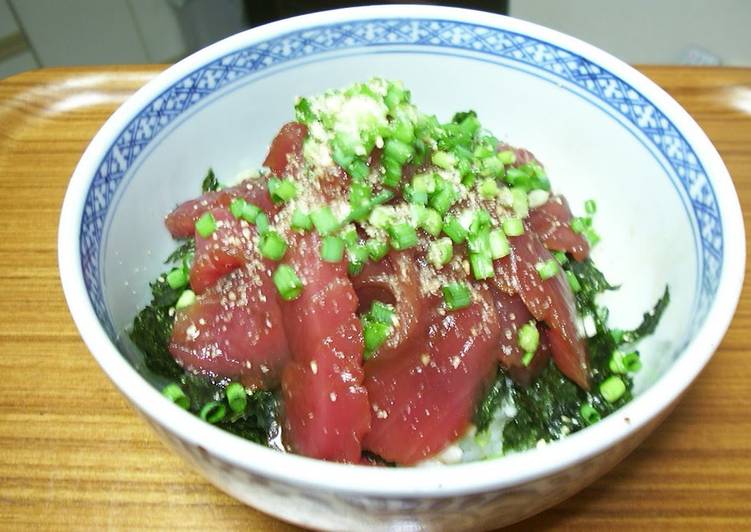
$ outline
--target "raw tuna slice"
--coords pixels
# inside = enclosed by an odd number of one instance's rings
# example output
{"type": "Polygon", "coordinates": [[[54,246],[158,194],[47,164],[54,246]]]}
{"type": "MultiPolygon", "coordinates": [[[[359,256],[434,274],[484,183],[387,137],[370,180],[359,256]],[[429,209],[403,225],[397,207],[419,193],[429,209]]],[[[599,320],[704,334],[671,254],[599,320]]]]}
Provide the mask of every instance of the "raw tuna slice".
{"type": "Polygon", "coordinates": [[[274,205],[268,193],[266,179],[260,177],[247,179],[236,186],[213,192],[209,192],[196,199],[184,202],[172,211],[165,219],[166,226],[174,238],[185,238],[193,235],[195,228],[195,222],[207,211],[220,207],[228,207],[234,197],[240,197],[262,209],[267,214],[272,215],[277,211],[278,207],[274,205]]]}
{"type": "Polygon", "coordinates": [[[255,229],[246,222],[236,219],[226,208],[214,208],[210,212],[214,218],[216,226],[215,231],[206,239],[195,231],[196,249],[190,273],[190,282],[192,290],[198,294],[202,293],[217,282],[217,280],[243,265],[252,256],[254,244],[251,237],[255,234],[255,229]]]}
{"type": "Polygon", "coordinates": [[[373,413],[371,431],[365,436],[364,447],[387,460],[406,465],[415,463],[437,453],[466,430],[473,415],[476,405],[496,371],[498,341],[500,331],[491,296],[482,293],[469,307],[451,312],[435,313],[428,328],[424,350],[409,350],[389,359],[374,359],[366,364],[366,384],[373,413]]]}
{"type": "Polygon", "coordinates": [[[283,303],[284,326],[289,340],[293,361],[285,368],[282,383],[282,391],[285,402],[284,425],[285,444],[295,452],[307,456],[334,461],[358,463],[361,456],[361,439],[370,428],[370,411],[366,389],[361,385],[364,377],[362,366],[363,348],[362,329],[356,313],[358,301],[348,277],[345,262],[333,263],[321,261],[319,252],[320,240],[313,232],[292,240],[285,262],[294,268],[305,287],[297,299],[283,303]]]}
{"type": "Polygon", "coordinates": [[[373,300],[395,305],[395,325],[387,341],[374,353],[374,357],[390,357],[400,352],[407,343],[423,339],[423,334],[427,326],[428,310],[425,297],[420,294],[420,286],[419,275],[414,255],[411,251],[392,252],[388,257],[377,263],[368,263],[361,274],[354,278],[352,282],[360,303],[360,313],[370,309],[373,300]]]}
{"type": "Polygon", "coordinates": [[[169,350],[178,362],[189,370],[213,377],[238,379],[246,386],[263,389],[272,389],[278,385],[283,367],[289,358],[289,350],[283,328],[281,311],[274,286],[267,268],[260,263],[251,263],[234,271],[197,297],[196,302],[188,307],[177,311],[169,350]]]}
{"type": "Polygon", "coordinates": [[[295,168],[300,168],[302,161],[302,150],[303,142],[307,134],[307,127],[301,123],[291,122],[284,125],[273,140],[266,158],[263,165],[271,170],[275,175],[280,176],[294,171],[295,168]]]}
{"type": "Polygon", "coordinates": [[[584,344],[578,336],[575,322],[576,314],[573,294],[561,269],[553,277],[543,281],[535,266],[554,259],[536,235],[528,229],[523,235],[509,238],[512,249],[512,267],[519,294],[533,316],[539,321],[544,321],[551,330],[551,334],[557,336],[556,341],[550,336],[553,359],[561,372],[584,389],[589,389],[589,373],[587,356],[584,344]]]}
{"type": "Polygon", "coordinates": [[[539,236],[545,246],[550,250],[561,251],[571,253],[578,262],[587,258],[589,254],[589,244],[583,235],[575,233],[570,226],[572,215],[567,202],[563,196],[551,196],[546,203],[530,211],[527,221],[532,230],[539,236]]]}

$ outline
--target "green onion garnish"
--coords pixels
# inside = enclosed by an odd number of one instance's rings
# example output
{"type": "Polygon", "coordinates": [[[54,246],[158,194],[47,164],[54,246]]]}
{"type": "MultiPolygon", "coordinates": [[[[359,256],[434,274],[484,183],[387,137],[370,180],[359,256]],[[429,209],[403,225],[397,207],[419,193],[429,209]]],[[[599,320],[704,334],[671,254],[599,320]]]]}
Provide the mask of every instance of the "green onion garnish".
{"type": "Polygon", "coordinates": [[[551,278],[555,276],[558,271],[559,267],[558,262],[554,259],[549,259],[543,263],[539,263],[535,265],[535,267],[539,275],[542,280],[546,280],[551,278]]]}
{"type": "Polygon", "coordinates": [[[478,192],[483,198],[490,199],[494,198],[498,194],[499,190],[496,180],[493,178],[485,178],[479,183],[478,188],[478,192]]]}
{"type": "Polygon", "coordinates": [[[257,206],[251,203],[246,202],[243,207],[243,210],[241,215],[242,219],[250,223],[256,223],[257,217],[262,213],[261,209],[257,206]]]}
{"type": "Polygon", "coordinates": [[[524,367],[528,367],[532,360],[533,360],[535,353],[532,351],[526,351],[522,357],[521,361],[524,367]]]}
{"type": "Polygon", "coordinates": [[[455,156],[447,152],[443,151],[434,151],[431,157],[431,161],[437,166],[443,169],[448,170],[454,167],[457,161],[455,156]]]}
{"type": "Polygon", "coordinates": [[[582,418],[586,425],[591,425],[599,421],[601,417],[599,413],[592,405],[588,404],[583,404],[580,409],[580,414],[582,418]]]}
{"type": "Polygon", "coordinates": [[[185,308],[193,304],[196,300],[196,296],[193,291],[188,289],[182,292],[175,305],[175,308],[179,310],[180,309],[185,308]]]}
{"type": "Polygon", "coordinates": [[[287,245],[283,238],[275,231],[268,231],[261,236],[259,250],[263,257],[276,261],[280,261],[286,252],[287,245]]]}
{"type": "Polygon", "coordinates": [[[569,260],[567,256],[564,252],[558,251],[556,251],[552,253],[557,262],[561,265],[566,265],[569,261],[569,260]]]}
{"type": "Polygon", "coordinates": [[[235,218],[241,218],[244,210],[247,203],[244,198],[240,197],[236,197],[231,200],[230,206],[230,211],[235,218]]]}
{"type": "Polygon", "coordinates": [[[634,373],[639,371],[642,366],[641,360],[638,352],[632,352],[624,355],[622,359],[622,363],[628,372],[634,373]]]}
{"type": "Polygon", "coordinates": [[[293,211],[291,221],[291,227],[296,230],[304,231],[308,231],[312,229],[313,225],[312,221],[309,215],[298,208],[293,211]]]}
{"type": "Polygon", "coordinates": [[[286,202],[296,197],[297,193],[297,188],[294,182],[289,179],[280,180],[272,177],[268,182],[269,193],[273,202],[286,202]]]}
{"type": "Polygon", "coordinates": [[[364,357],[366,360],[372,357],[374,352],[387,340],[391,330],[391,326],[386,324],[373,321],[366,321],[363,323],[364,353],[364,357]]]}
{"type": "Polygon", "coordinates": [[[430,206],[444,216],[451,206],[455,201],[455,192],[453,187],[450,183],[444,182],[443,186],[436,191],[430,198],[429,203],[430,206]]]}
{"type": "Polygon", "coordinates": [[[502,221],[502,228],[504,232],[507,236],[519,236],[524,234],[524,228],[523,223],[520,218],[507,218],[502,221]]]}
{"type": "Polygon", "coordinates": [[[361,272],[363,267],[369,256],[369,249],[364,245],[358,244],[347,248],[347,252],[349,261],[348,264],[348,272],[351,276],[355,276],[361,272]]]}
{"type": "Polygon", "coordinates": [[[510,245],[504,232],[500,229],[494,229],[490,231],[488,238],[490,250],[491,259],[500,259],[510,254],[510,245]]]}
{"type": "Polygon", "coordinates": [[[340,225],[328,206],[324,206],[312,212],[310,216],[314,226],[319,234],[323,236],[327,235],[334,231],[340,225]]]}
{"type": "Polygon", "coordinates": [[[417,244],[418,240],[417,234],[414,228],[407,223],[398,223],[390,226],[387,230],[391,239],[391,244],[393,248],[399,251],[413,247],[417,244]]]}
{"type": "Polygon", "coordinates": [[[467,231],[461,224],[457,218],[452,216],[445,219],[442,229],[443,231],[455,244],[460,244],[466,240],[467,236],[467,231]]]}
{"type": "Polygon", "coordinates": [[[262,235],[268,230],[269,226],[269,220],[266,214],[260,211],[255,218],[255,222],[256,228],[258,233],[262,235]]]}
{"type": "Polygon", "coordinates": [[[505,150],[497,153],[497,157],[506,165],[511,165],[516,162],[516,158],[514,152],[510,150],[505,150]]]}
{"type": "Polygon", "coordinates": [[[221,421],[225,417],[226,409],[222,403],[216,401],[212,401],[205,404],[200,411],[199,416],[203,420],[213,424],[221,421]]]}
{"type": "Polygon", "coordinates": [[[493,265],[492,260],[489,255],[482,253],[470,253],[469,258],[472,273],[475,279],[480,280],[491,278],[494,274],[493,265]]]}
{"type": "Polygon", "coordinates": [[[216,222],[213,216],[210,212],[206,212],[195,222],[195,228],[199,235],[204,238],[207,238],[212,235],[216,228],[216,222]]]}
{"type": "Polygon", "coordinates": [[[522,326],[518,331],[517,336],[517,342],[520,348],[526,352],[534,353],[538,349],[540,338],[540,334],[536,325],[532,320],[522,326]]]}
{"type": "Polygon", "coordinates": [[[617,376],[611,376],[600,384],[599,390],[604,399],[612,404],[617,401],[622,397],[626,390],[626,387],[623,381],[617,376]]]}
{"type": "Polygon", "coordinates": [[[590,200],[585,201],[585,210],[588,214],[592,215],[596,213],[597,209],[596,201],[592,199],[588,199],[590,200]]]}
{"type": "Polygon", "coordinates": [[[166,279],[169,286],[173,289],[178,289],[183,287],[188,284],[188,276],[183,268],[175,268],[167,274],[166,279]]]}
{"type": "Polygon", "coordinates": [[[468,307],[472,301],[472,297],[470,289],[466,284],[459,282],[452,282],[442,288],[444,302],[445,302],[447,309],[451,311],[468,307]]]}
{"type": "Polygon", "coordinates": [[[388,243],[382,240],[376,239],[369,239],[366,245],[367,249],[369,258],[373,261],[378,261],[384,258],[388,252],[389,248],[388,243]]]}
{"type": "Polygon", "coordinates": [[[609,363],[609,367],[612,373],[625,374],[629,372],[637,372],[641,367],[641,361],[638,353],[636,352],[625,354],[616,349],[612,354],[609,363]]]}
{"type": "Polygon", "coordinates": [[[330,235],[324,237],[321,243],[320,250],[321,259],[327,262],[340,262],[343,258],[345,245],[345,241],[341,238],[330,235]]]}
{"type": "Polygon", "coordinates": [[[296,299],[302,291],[303,285],[301,281],[292,267],[286,264],[278,266],[272,277],[275,285],[282,299],[287,301],[296,299]]]}
{"type": "Polygon", "coordinates": [[[428,254],[428,260],[435,268],[440,269],[448,263],[453,258],[453,245],[451,239],[447,237],[443,237],[430,243],[428,254]]]}
{"type": "Polygon", "coordinates": [[[190,406],[190,401],[189,397],[185,394],[178,384],[172,383],[165,386],[162,390],[162,395],[166,397],[181,408],[187,410],[190,406]]]}
{"type": "Polygon", "coordinates": [[[226,398],[231,410],[236,413],[244,412],[247,405],[247,397],[245,389],[242,384],[235,382],[231,382],[227,387],[225,391],[226,398]]]}
{"type": "Polygon", "coordinates": [[[422,214],[421,220],[419,220],[419,226],[429,234],[434,237],[437,237],[441,232],[443,223],[440,214],[435,210],[431,208],[426,208],[422,214]]]}
{"type": "Polygon", "coordinates": [[[570,271],[565,271],[566,275],[569,285],[571,288],[573,293],[578,293],[581,289],[581,285],[574,273],[570,271]]]}

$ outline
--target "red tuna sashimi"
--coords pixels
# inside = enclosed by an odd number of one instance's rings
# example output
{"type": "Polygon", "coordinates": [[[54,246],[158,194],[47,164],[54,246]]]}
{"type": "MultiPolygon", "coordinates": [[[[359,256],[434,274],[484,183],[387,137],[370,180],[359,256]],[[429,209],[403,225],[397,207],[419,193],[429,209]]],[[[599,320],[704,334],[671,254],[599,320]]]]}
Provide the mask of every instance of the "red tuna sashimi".
{"type": "Polygon", "coordinates": [[[495,274],[491,281],[500,291],[509,296],[512,296],[517,293],[516,282],[514,276],[510,254],[493,262],[494,270],[495,274]]]}
{"type": "Polygon", "coordinates": [[[198,296],[195,303],[186,308],[177,311],[169,350],[178,362],[189,370],[206,375],[240,380],[245,386],[269,389],[276,387],[280,380],[283,367],[289,358],[289,350],[283,328],[282,317],[275,288],[267,268],[260,263],[252,263],[232,272],[202,294],[198,296]]]}
{"type": "Polygon", "coordinates": [[[563,196],[558,195],[550,197],[546,203],[529,211],[528,223],[532,230],[537,234],[548,249],[571,253],[577,261],[585,260],[589,254],[589,245],[584,236],[573,231],[570,225],[572,215],[567,202],[563,196]]]}
{"type": "Polygon", "coordinates": [[[360,275],[354,278],[352,282],[360,303],[360,312],[367,312],[375,299],[395,306],[395,322],[391,333],[385,343],[374,353],[374,357],[389,357],[400,352],[407,343],[422,340],[422,336],[427,324],[429,310],[425,298],[420,292],[419,271],[412,251],[392,252],[388,257],[376,263],[367,264],[360,275]]]}
{"type": "Polygon", "coordinates": [[[184,202],[174,209],[165,219],[166,226],[174,238],[185,238],[193,235],[196,221],[207,211],[220,207],[228,207],[234,197],[240,197],[257,206],[270,215],[275,214],[278,208],[272,201],[268,192],[266,179],[260,178],[250,178],[235,186],[218,191],[205,193],[201,197],[184,202]]]}
{"type": "Polygon", "coordinates": [[[286,260],[296,271],[304,286],[301,294],[297,299],[283,303],[284,326],[290,343],[293,360],[285,369],[282,381],[282,391],[285,401],[284,427],[285,444],[297,453],[316,458],[344,462],[359,462],[361,454],[361,439],[370,428],[370,413],[367,393],[362,384],[364,376],[362,367],[363,345],[362,330],[356,311],[358,305],[357,298],[347,275],[345,262],[332,263],[321,261],[319,253],[320,239],[315,233],[297,236],[290,246],[286,260]]]}
{"type": "Polygon", "coordinates": [[[301,166],[303,141],[307,135],[307,127],[303,124],[295,122],[291,122],[284,125],[271,143],[268,153],[262,165],[268,167],[275,175],[280,176],[290,172],[296,167],[301,166]]]}
{"type": "Polygon", "coordinates": [[[364,447],[387,460],[402,464],[413,464],[437,453],[463,433],[468,427],[478,402],[495,373],[497,361],[497,344],[500,330],[490,295],[483,293],[468,307],[442,315],[436,312],[428,329],[424,350],[409,350],[389,359],[376,359],[366,364],[366,384],[373,412],[371,431],[364,438],[364,447]]]}
{"type": "Polygon", "coordinates": [[[543,281],[535,266],[554,259],[535,234],[528,229],[523,235],[509,238],[512,249],[512,266],[519,294],[533,316],[539,321],[544,321],[552,331],[556,331],[561,341],[567,345],[567,349],[556,349],[557,343],[551,340],[552,356],[560,371],[584,389],[589,389],[589,374],[587,354],[583,343],[578,336],[575,322],[576,314],[573,293],[560,267],[557,275],[543,281]]]}
{"type": "Polygon", "coordinates": [[[202,237],[197,231],[195,235],[196,249],[190,273],[190,282],[192,290],[198,294],[202,293],[217,282],[217,280],[243,265],[251,255],[253,247],[252,237],[256,231],[247,222],[236,219],[226,208],[214,208],[210,212],[214,218],[216,227],[213,233],[207,238],[202,237]]]}

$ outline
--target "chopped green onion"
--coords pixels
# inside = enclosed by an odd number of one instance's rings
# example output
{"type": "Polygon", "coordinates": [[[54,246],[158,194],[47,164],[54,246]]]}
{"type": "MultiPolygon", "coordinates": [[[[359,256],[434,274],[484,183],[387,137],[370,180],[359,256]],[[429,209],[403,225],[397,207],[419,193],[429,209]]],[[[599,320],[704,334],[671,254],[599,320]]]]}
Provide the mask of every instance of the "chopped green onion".
{"type": "Polygon", "coordinates": [[[574,273],[570,271],[566,271],[566,275],[569,285],[571,288],[573,293],[578,293],[581,289],[581,285],[574,273]]]}
{"type": "Polygon", "coordinates": [[[588,404],[583,404],[580,409],[580,414],[582,418],[586,425],[591,425],[599,421],[601,417],[599,413],[592,405],[588,404]]]}
{"type": "Polygon", "coordinates": [[[589,242],[590,246],[594,247],[600,240],[600,236],[591,227],[584,230],[584,235],[588,242],[589,242]]]}
{"type": "Polygon", "coordinates": [[[358,158],[354,158],[351,162],[345,169],[350,176],[355,180],[361,180],[365,179],[368,175],[370,170],[367,164],[362,160],[358,158]]]}
{"type": "Polygon", "coordinates": [[[298,208],[293,211],[291,222],[291,228],[302,231],[309,231],[313,226],[310,216],[298,208]]]}
{"type": "Polygon", "coordinates": [[[553,255],[556,260],[560,265],[564,265],[568,263],[569,261],[568,257],[567,257],[566,253],[560,251],[556,251],[552,253],[554,254],[553,255]]]}
{"type": "Polygon", "coordinates": [[[472,303],[472,297],[470,289],[466,284],[458,282],[452,282],[442,288],[443,296],[444,301],[448,310],[452,311],[467,307],[472,303]]]}
{"type": "Polygon", "coordinates": [[[497,153],[497,157],[506,165],[513,165],[516,161],[516,157],[514,152],[510,150],[505,150],[497,153]]]}
{"type": "Polygon", "coordinates": [[[339,237],[343,240],[346,247],[350,247],[355,245],[358,243],[359,237],[356,229],[353,225],[349,225],[339,233],[339,237]]]}
{"type": "Polygon", "coordinates": [[[381,302],[375,299],[368,314],[375,321],[391,325],[393,322],[394,313],[395,313],[393,306],[381,302]]]}
{"type": "Polygon", "coordinates": [[[517,342],[520,348],[526,352],[534,353],[538,349],[540,338],[540,334],[536,325],[532,320],[522,326],[518,331],[517,336],[517,342]]]}
{"type": "Polygon", "coordinates": [[[611,376],[600,384],[599,389],[600,393],[606,401],[613,403],[617,401],[622,397],[626,390],[626,387],[623,381],[617,376],[611,376]]]}
{"type": "Polygon", "coordinates": [[[244,412],[247,405],[247,395],[244,386],[237,382],[232,382],[227,387],[225,391],[226,398],[231,410],[236,413],[240,413],[244,412]]]}
{"type": "Polygon", "coordinates": [[[386,94],[384,98],[384,102],[391,113],[393,112],[400,103],[409,101],[409,92],[402,87],[394,83],[389,83],[386,94]]]}
{"type": "Polygon", "coordinates": [[[512,207],[516,216],[520,218],[526,218],[529,212],[529,205],[527,192],[520,188],[515,187],[511,189],[512,207]]]}
{"type": "Polygon", "coordinates": [[[323,236],[327,235],[334,231],[339,225],[339,223],[328,206],[324,206],[312,212],[310,216],[314,226],[319,234],[323,236]]]}
{"type": "Polygon", "coordinates": [[[242,217],[243,211],[247,203],[244,198],[240,197],[236,197],[231,200],[230,206],[230,211],[234,217],[238,219],[242,217]]]}
{"type": "Polygon", "coordinates": [[[366,244],[367,249],[369,258],[373,261],[378,261],[384,258],[388,252],[389,248],[388,243],[382,240],[376,239],[370,239],[366,244]]]}
{"type": "Polygon", "coordinates": [[[590,200],[585,201],[585,210],[588,214],[592,215],[596,213],[597,209],[596,201],[592,199],[588,199],[590,200]]]}
{"type": "Polygon", "coordinates": [[[364,245],[357,244],[348,248],[347,251],[349,261],[348,264],[348,271],[350,275],[355,276],[361,272],[365,262],[368,260],[369,254],[368,248],[364,245]]]}
{"type": "Polygon", "coordinates": [[[493,277],[494,273],[492,260],[489,255],[482,253],[470,253],[470,262],[472,273],[475,279],[480,280],[487,279],[493,277]]]}
{"type": "Polygon", "coordinates": [[[496,180],[493,178],[486,178],[481,181],[478,186],[478,190],[480,194],[483,198],[490,199],[494,198],[498,194],[499,190],[496,180]]]}
{"type": "Polygon", "coordinates": [[[251,203],[246,202],[244,206],[242,211],[241,218],[249,223],[256,223],[257,217],[262,213],[261,209],[257,206],[251,203]]]}
{"type": "Polygon", "coordinates": [[[393,248],[399,251],[413,247],[417,244],[418,240],[417,234],[414,228],[407,223],[398,223],[390,226],[387,230],[391,239],[391,244],[393,248]]]}
{"type": "Polygon", "coordinates": [[[402,176],[402,165],[390,158],[384,157],[382,161],[384,172],[383,185],[396,188],[399,184],[402,176]]]}
{"type": "Polygon", "coordinates": [[[268,182],[268,188],[272,201],[277,202],[286,202],[296,197],[297,193],[297,188],[294,182],[289,179],[280,180],[272,177],[268,182]]]}
{"type": "Polygon", "coordinates": [[[183,268],[175,268],[167,274],[166,279],[169,286],[173,289],[178,289],[183,287],[188,284],[188,276],[183,268]]]}
{"type": "Polygon", "coordinates": [[[413,176],[412,185],[413,189],[431,194],[435,192],[436,186],[434,174],[430,173],[425,173],[413,176]]]}
{"type": "Polygon", "coordinates": [[[387,206],[376,206],[369,215],[369,223],[374,226],[382,229],[386,228],[392,224],[394,217],[394,209],[387,206]]]}
{"type": "Polygon", "coordinates": [[[404,194],[405,198],[409,203],[414,204],[424,205],[428,203],[428,193],[424,191],[415,190],[412,186],[406,186],[404,190],[404,194]]]}
{"type": "Polygon", "coordinates": [[[480,253],[490,256],[489,232],[486,227],[476,232],[470,232],[467,241],[469,251],[473,253],[480,253]]]}
{"type": "Polygon", "coordinates": [[[193,304],[196,300],[196,296],[193,291],[188,289],[182,292],[175,305],[175,308],[179,310],[180,309],[185,308],[193,304]]]}
{"type": "Polygon", "coordinates": [[[640,357],[638,352],[632,352],[624,355],[622,361],[623,365],[627,371],[633,373],[637,372],[641,369],[642,365],[640,357]]]}
{"type": "Polygon", "coordinates": [[[204,238],[207,238],[212,235],[216,228],[216,222],[213,216],[210,212],[206,212],[195,222],[195,228],[199,235],[204,238]]]}
{"type": "Polygon", "coordinates": [[[535,265],[535,267],[542,280],[546,280],[551,278],[555,276],[558,271],[559,267],[558,262],[554,259],[549,259],[543,263],[539,263],[535,265]]]}
{"type": "Polygon", "coordinates": [[[183,409],[186,410],[190,407],[190,401],[189,397],[185,394],[178,384],[172,383],[164,387],[161,392],[163,396],[164,396],[183,409]]]}
{"type": "Polygon", "coordinates": [[[487,229],[490,225],[492,220],[488,212],[484,209],[477,209],[472,214],[469,230],[470,234],[478,234],[482,232],[487,232],[487,229]]]}
{"type": "Polygon", "coordinates": [[[532,360],[533,360],[535,353],[532,351],[526,351],[522,357],[521,361],[524,367],[528,367],[532,360]]]}
{"type": "Polygon", "coordinates": [[[435,210],[431,208],[428,208],[423,211],[421,219],[419,222],[419,226],[432,236],[436,237],[440,234],[442,227],[442,220],[440,214],[435,210]]]}
{"type": "Polygon", "coordinates": [[[448,263],[453,258],[453,245],[451,239],[447,237],[443,237],[430,243],[428,254],[428,261],[435,266],[435,268],[440,269],[448,263]]]}
{"type": "Polygon", "coordinates": [[[519,236],[524,234],[524,229],[523,222],[518,218],[507,218],[502,221],[502,228],[504,232],[507,236],[519,236]]]}
{"type": "Polygon", "coordinates": [[[453,168],[457,161],[454,155],[444,151],[434,151],[431,157],[431,161],[437,166],[446,170],[453,168]]]}
{"type": "Polygon", "coordinates": [[[396,124],[393,131],[393,138],[406,144],[409,145],[414,141],[415,136],[414,127],[412,123],[408,120],[399,120],[396,124]]]}
{"type": "Polygon", "coordinates": [[[256,228],[258,233],[262,235],[268,231],[269,225],[269,221],[267,216],[264,212],[259,212],[255,218],[255,222],[256,228]]]}
{"type": "Polygon", "coordinates": [[[384,149],[383,154],[384,158],[394,161],[400,165],[402,165],[410,160],[414,154],[414,150],[411,145],[393,138],[387,140],[384,145],[384,149]]]}
{"type": "Polygon", "coordinates": [[[490,231],[488,239],[489,239],[490,254],[492,259],[500,259],[510,254],[510,245],[506,236],[501,229],[495,229],[490,231]]]}
{"type": "Polygon", "coordinates": [[[391,326],[387,324],[373,321],[366,321],[363,323],[364,353],[364,358],[368,359],[372,357],[374,352],[388,339],[391,331],[391,326]]]}
{"type": "Polygon", "coordinates": [[[322,259],[327,262],[338,262],[342,260],[344,253],[345,243],[343,239],[330,235],[323,238],[320,249],[320,255],[322,259]]]}
{"type": "Polygon", "coordinates": [[[212,401],[205,404],[200,411],[199,416],[203,420],[213,424],[221,421],[225,417],[226,409],[222,403],[216,401],[212,401]]]}
{"type": "Polygon", "coordinates": [[[261,236],[259,250],[263,257],[276,261],[280,261],[286,252],[287,245],[283,238],[276,231],[268,231],[261,236]]]}
{"type": "Polygon", "coordinates": [[[573,217],[570,222],[570,226],[573,231],[578,234],[582,234],[586,230],[589,225],[586,219],[578,217],[573,217]]]}
{"type": "Polygon", "coordinates": [[[461,224],[458,219],[452,216],[453,217],[447,217],[442,228],[443,232],[456,244],[460,244],[466,240],[467,236],[467,231],[461,224]]]}
{"type": "Polygon", "coordinates": [[[278,266],[272,277],[275,285],[281,297],[287,301],[296,299],[302,291],[303,285],[301,281],[292,267],[286,264],[278,266]]]}
{"type": "Polygon", "coordinates": [[[444,183],[442,187],[435,192],[431,197],[429,202],[430,206],[442,215],[444,215],[455,201],[455,192],[453,186],[449,183],[444,183]]]}

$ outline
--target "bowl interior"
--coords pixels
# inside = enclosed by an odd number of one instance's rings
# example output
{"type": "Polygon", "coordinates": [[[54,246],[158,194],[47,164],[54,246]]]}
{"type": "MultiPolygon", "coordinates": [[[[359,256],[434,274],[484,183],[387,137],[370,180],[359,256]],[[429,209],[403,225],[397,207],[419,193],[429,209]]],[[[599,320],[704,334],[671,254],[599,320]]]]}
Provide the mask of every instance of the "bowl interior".
{"type": "MultiPolygon", "coordinates": [[[[637,378],[638,391],[645,389],[664,373],[696,329],[691,325],[701,316],[699,283],[703,266],[700,233],[690,195],[676,168],[656,144],[647,113],[634,123],[627,114],[612,108],[627,97],[621,92],[608,99],[554,73],[508,58],[491,58],[461,49],[360,48],[341,53],[321,54],[244,76],[207,94],[164,126],[158,135],[148,136],[160,117],[146,115],[139,118],[133,135],[139,150],[113,195],[103,226],[100,261],[104,301],[118,344],[134,364],[139,365],[139,352],[120,334],[130,323],[137,309],[147,302],[148,282],[166,268],[162,262],[175,246],[163,225],[163,218],[178,202],[197,196],[205,170],[212,167],[221,181],[228,182],[261,164],[270,140],[281,125],[293,118],[292,107],[296,96],[308,95],[375,76],[404,80],[420,108],[448,121],[454,112],[474,108],[485,126],[504,141],[530,149],[546,166],[555,190],[565,193],[576,214],[583,214],[583,202],[591,197],[597,201],[596,227],[604,238],[594,251],[594,259],[612,282],[623,287],[605,298],[612,311],[611,324],[626,328],[636,325],[669,283],[673,300],[656,335],[644,343],[645,369],[637,378]]],[[[159,103],[163,110],[181,95],[177,92],[159,103]]],[[[215,67],[215,77],[232,70],[215,67]]]]}

